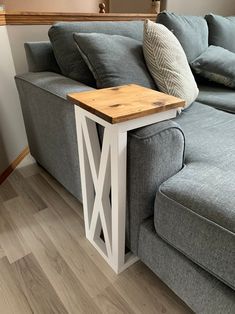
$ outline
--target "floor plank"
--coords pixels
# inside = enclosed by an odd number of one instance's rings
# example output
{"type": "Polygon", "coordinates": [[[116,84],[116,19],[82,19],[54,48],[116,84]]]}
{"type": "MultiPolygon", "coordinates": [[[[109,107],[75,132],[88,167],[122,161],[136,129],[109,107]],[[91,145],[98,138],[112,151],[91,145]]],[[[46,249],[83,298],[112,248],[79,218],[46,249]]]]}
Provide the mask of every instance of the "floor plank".
{"type": "MultiPolygon", "coordinates": [[[[53,187],[42,175],[35,175],[27,179],[28,181],[47,204],[50,207],[54,209],[61,219],[67,231],[80,246],[92,260],[96,260],[96,265],[107,278],[112,282],[116,279],[116,275],[104,260],[101,256],[87,240],[85,237],[84,226],[84,222],[78,214],[68,204],[65,200],[66,199],[64,190],[60,189],[60,194],[54,188],[56,184],[54,181],[53,187]]],[[[77,206],[81,206],[79,202],[77,202],[77,206]]],[[[53,181],[50,179],[50,183],[53,181]]]]}
{"type": "Polygon", "coordinates": [[[43,178],[47,180],[47,181],[51,186],[64,200],[81,218],[83,221],[83,211],[82,204],[70,193],[57,181],[52,177],[45,171],[42,171],[41,174],[43,178]]]}
{"type": "Polygon", "coordinates": [[[144,264],[141,261],[132,266],[128,271],[129,273],[128,275],[145,290],[153,297],[151,298],[157,298],[160,305],[160,309],[165,313],[170,313],[174,310],[174,314],[185,314],[190,312],[187,308],[185,311],[185,304],[179,300],[177,296],[156,276],[153,276],[153,272],[144,264]]]}
{"type": "Polygon", "coordinates": [[[0,259],[6,256],[6,255],[2,247],[0,245],[0,259]]]}
{"type": "Polygon", "coordinates": [[[0,198],[2,201],[3,202],[11,199],[15,197],[17,197],[17,193],[16,192],[9,181],[7,180],[3,182],[0,186],[0,198]]]}
{"type": "Polygon", "coordinates": [[[18,229],[19,229],[28,245],[31,249],[37,261],[43,270],[68,312],[73,314],[82,313],[100,313],[100,312],[92,299],[84,289],[81,283],[58,252],[53,244],[33,216],[34,213],[22,199],[18,198],[10,201],[6,204],[8,210],[18,229]],[[24,207],[24,212],[21,211],[22,204],[24,207]]]}
{"type": "Polygon", "coordinates": [[[27,181],[34,189],[40,196],[47,205],[47,207],[53,208],[55,212],[56,212],[63,222],[65,227],[69,232],[73,232],[74,228],[76,231],[73,237],[76,239],[85,237],[84,228],[82,227],[83,223],[81,219],[76,213],[65,201],[60,194],[56,192],[46,180],[39,174],[27,178],[27,181]]]}
{"type": "Polygon", "coordinates": [[[8,180],[12,185],[15,190],[16,190],[17,194],[26,199],[31,201],[35,206],[35,208],[39,211],[46,208],[47,206],[43,200],[41,198],[35,191],[28,182],[24,178],[20,172],[19,169],[16,169],[10,176],[8,180]]]}
{"type": "Polygon", "coordinates": [[[95,261],[91,260],[90,258],[77,242],[73,238],[64,226],[62,221],[58,215],[51,209],[46,209],[34,215],[37,221],[38,221],[46,233],[52,241],[56,247],[58,251],[82,283],[84,287],[90,296],[94,297],[106,288],[109,284],[108,278],[101,273],[96,265],[95,261]]]}
{"type": "Polygon", "coordinates": [[[16,279],[13,274],[11,266],[6,258],[2,258],[0,261],[0,292],[1,290],[0,297],[0,307],[1,313],[6,314],[24,314],[33,313],[30,305],[21,288],[18,284],[16,279]]]}
{"type": "Polygon", "coordinates": [[[35,163],[21,167],[18,169],[20,174],[25,178],[29,177],[33,175],[41,173],[43,170],[38,164],[35,163]]]}
{"type": "Polygon", "coordinates": [[[12,270],[20,285],[22,290],[28,301],[34,313],[43,314],[53,313],[60,314],[66,314],[68,313],[62,303],[43,271],[32,254],[26,256],[20,260],[11,265],[12,270]]]}
{"type": "Polygon", "coordinates": [[[0,310],[2,314],[54,313],[91,314],[95,313],[114,314],[122,313],[149,314],[167,313],[172,314],[191,314],[191,310],[140,261],[121,274],[117,276],[85,237],[81,204],[54,179],[28,157],[17,170],[5,181],[6,185],[0,194],[0,310]]]}
{"type": "Polygon", "coordinates": [[[10,263],[13,263],[23,257],[30,253],[30,249],[29,248],[26,244],[22,236],[18,231],[15,225],[6,209],[4,205],[0,202],[0,244],[10,263]]]}
{"type": "Polygon", "coordinates": [[[115,288],[131,307],[134,309],[135,313],[144,313],[149,314],[153,313],[160,314],[160,313],[173,314],[171,313],[177,314],[182,313],[180,314],[193,313],[181,302],[179,302],[178,298],[156,277],[154,277],[152,272],[142,263],[138,262],[130,268],[125,271],[118,279],[114,284],[115,288]],[[154,279],[151,283],[147,281],[148,275],[142,276],[141,277],[139,269],[141,269],[145,272],[150,274],[154,279]],[[164,291],[168,291],[167,295],[164,295],[164,291]]]}
{"type": "Polygon", "coordinates": [[[103,314],[135,314],[135,313],[130,307],[128,304],[121,296],[114,287],[110,286],[109,286],[101,293],[95,297],[95,301],[102,311],[103,314]]]}

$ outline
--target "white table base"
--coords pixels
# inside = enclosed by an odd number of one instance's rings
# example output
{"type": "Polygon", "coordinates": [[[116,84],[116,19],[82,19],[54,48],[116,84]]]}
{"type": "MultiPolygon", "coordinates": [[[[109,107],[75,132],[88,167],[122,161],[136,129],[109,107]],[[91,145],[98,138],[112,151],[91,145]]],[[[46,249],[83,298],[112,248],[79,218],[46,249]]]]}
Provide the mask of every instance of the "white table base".
{"type": "Polygon", "coordinates": [[[125,255],[125,237],[126,215],[126,178],[127,156],[127,131],[157,122],[176,117],[177,109],[175,109],[115,124],[111,124],[91,113],[75,105],[75,111],[81,179],[86,237],[94,246],[117,274],[121,272],[139,259],[130,252],[125,255]],[[104,127],[104,134],[102,147],[101,149],[97,131],[96,122],[104,127]]]}

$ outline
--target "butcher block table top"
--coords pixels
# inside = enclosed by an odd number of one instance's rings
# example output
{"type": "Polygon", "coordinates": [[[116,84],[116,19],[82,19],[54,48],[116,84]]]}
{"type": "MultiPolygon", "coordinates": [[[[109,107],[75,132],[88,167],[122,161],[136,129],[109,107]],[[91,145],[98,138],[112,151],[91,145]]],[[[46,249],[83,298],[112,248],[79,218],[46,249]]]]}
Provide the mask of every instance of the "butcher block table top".
{"type": "Polygon", "coordinates": [[[150,89],[133,84],[118,87],[87,91],[85,92],[74,93],[68,94],[67,98],[76,105],[77,105],[89,112],[94,114],[112,124],[114,124],[161,112],[185,106],[185,101],[179,98],[172,96],[150,89]]]}

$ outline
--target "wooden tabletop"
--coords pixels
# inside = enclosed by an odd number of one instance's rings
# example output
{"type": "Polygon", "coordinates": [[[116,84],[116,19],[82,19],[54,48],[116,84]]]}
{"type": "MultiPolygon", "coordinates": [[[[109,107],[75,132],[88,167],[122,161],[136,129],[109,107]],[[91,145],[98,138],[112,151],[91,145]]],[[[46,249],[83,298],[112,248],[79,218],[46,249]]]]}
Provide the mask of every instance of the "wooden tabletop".
{"type": "Polygon", "coordinates": [[[102,118],[112,124],[118,123],[145,116],[155,113],[157,113],[185,106],[185,101],[181,99],[150,89],[136,85],[132,84],[118,87],[95,90],[84,92],[68,94],[67,97],[70,101],[84,109],[102,118]]]}

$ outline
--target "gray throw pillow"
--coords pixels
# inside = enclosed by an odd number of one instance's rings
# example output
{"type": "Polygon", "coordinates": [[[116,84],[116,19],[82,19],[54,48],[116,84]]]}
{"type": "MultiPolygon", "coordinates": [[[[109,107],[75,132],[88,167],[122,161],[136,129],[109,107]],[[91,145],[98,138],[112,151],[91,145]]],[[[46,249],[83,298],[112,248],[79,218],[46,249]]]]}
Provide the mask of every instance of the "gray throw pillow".
{"type": "Polygon", "coordinates": [[[183,48],[189,62],[193,61],[197,57],[208,48],[208,28],[206,20],[202,17],[198,16],[182,16],[164,11],[157,15],[157,23],[163,24],[166,27],[176,36],[183,48]]]}
{"type": "Polygon", "coordinates": [[[215,46],[210,46],[207,50],[192,62],[191,65],[192,69],[198,74],[212,81],[226,86],[231,88],[235,88],[235,53],[232,52],[221,47],[215,46]]]}
{"type": "Polygon", "coordinates": [[[235,39],[234,41],[235,35],[235,16],[227,17],[220,16],[212,14],[210,14],[205,17],[207,21],[209,28],[209,43],[210,45],[219,46],[231,51],[235,53],[235,39]]]}
{"type": "Polygon", "coordinates": [[[79,51],[95,78],[98,88],[104,88],[118,86],[133,83],[152,89],[156,89],[155,84],[146,66],[143,54],[142,42],[127,37],[116,35],[99,34],[95,33],[87,34],[80,34],[74,33],[74,39],[78,46],[79,51]]]}
{"type": "Polygon", "coordinates": [[[95,79],[87,66],[78,50],[73,38],[73,33],[98,33],[113,34],[130,37],[131,38],[142,41],[143,39],[143,21],[128,21],[126,22],[60,22],[55,24],[50,28],[48,33],[53,49],[57,62],[61,70],[62,74],[70,78],[91,86],[95,87],[95,79]]]}

